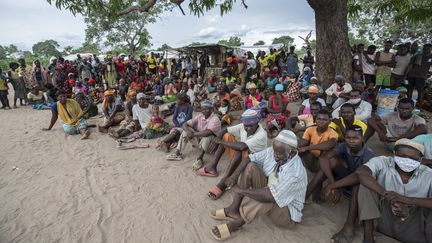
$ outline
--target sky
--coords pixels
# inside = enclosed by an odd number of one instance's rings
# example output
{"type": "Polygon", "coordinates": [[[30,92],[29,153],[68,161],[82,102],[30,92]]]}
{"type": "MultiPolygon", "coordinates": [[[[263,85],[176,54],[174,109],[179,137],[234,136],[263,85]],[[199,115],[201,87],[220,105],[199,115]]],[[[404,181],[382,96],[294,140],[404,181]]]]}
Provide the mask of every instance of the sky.
{"type": "MultiPolygon", "coordinates": [[[[238,36],[247,45],[251,45],[261,39],[270,45],[273,38],[283,35],[289,35],[294,38],[296,46],[301,46],[303,42],[298,36],[304,36],[315,28],[313,11],[305,0],[266,0],[246,0],[247,10],[237,0],[232,11],[220,17],[219,8],[206,12],[204,16],[198,17],[188,13],[187,0],[182,4],[186,12],[185,17],[177,7],[170,12],[163,13],[157,22],[146,27],[152,37],[153,48],[155,49],[165,43],[173,47],[181,47],[194,42],[216,43],[219,39],[227,39],[231,36],[238,36]]],[[[0,28],[1,34],[0,45],[16,44],[21,50],[30,50],[34,43],[50,39],[56,40],[62,47],[70,45],[78,48],[85,39],[85,24],[81,15],[74,16],[68,10],[60,10],[48,4],[46,0],[0,0],[2,12],[0,16],[0,28]]],[[[311,39],[315,37],[313,31],[311,39]]]]}

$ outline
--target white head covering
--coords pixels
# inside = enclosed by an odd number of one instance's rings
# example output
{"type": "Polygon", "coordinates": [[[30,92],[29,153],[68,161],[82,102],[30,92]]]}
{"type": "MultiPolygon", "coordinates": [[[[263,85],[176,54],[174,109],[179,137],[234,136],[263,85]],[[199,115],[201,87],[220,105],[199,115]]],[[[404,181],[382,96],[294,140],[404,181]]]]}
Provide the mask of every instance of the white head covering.
{"type": "Polygon", "coordinates": [[[288,130],[281,130],[278,135],[275,139],[275,140],[288,145],[292,147],[297,148],[298,144],[297,136],[292,131],[288,130]]]}
{"type": "Polygon", "coordinates": [[[145,97],[145,94],[143,93],[138,93],[137,96],[137,100],[138,100],[145,97]]]}

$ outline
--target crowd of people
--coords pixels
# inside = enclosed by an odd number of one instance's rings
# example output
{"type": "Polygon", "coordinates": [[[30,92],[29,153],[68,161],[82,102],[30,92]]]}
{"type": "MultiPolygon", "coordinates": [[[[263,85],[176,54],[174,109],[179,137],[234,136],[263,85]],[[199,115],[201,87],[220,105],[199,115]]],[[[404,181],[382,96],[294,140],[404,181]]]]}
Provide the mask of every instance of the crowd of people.
{"type": "Polygon", "coordinates": [[[58,119],[62,120],[64,132],[68,134],[81,134],[82,140],[90,137],[88,117],[104,118],[97,126],[98,132],[107,134],[117,140],[119,149],[144,148],[149,146],[130,146],[124,145],[139,139],[158,139],[156,148],[167,153],[167,160],[184,160],[186,145],[191,144],[197,152],[192,167],[200,176],[219,177],[218,166],[224,153],[228,156],[228,166],[217,183],[209,189],[208,197],[216,201],[229,190],[233,195],[232,203],[227,207],[211,211],[211,218],[230,222],[215,226],[210,232],[216,240],[226,240],[243,225],[265,215],[277,226],[291,229],[301,222],[303,208],[312,202],[319,203],[323,201],[338,203],[343,195],[350,201],[347,218],[340,230],[331,237],[334,242],[351,242],[357,220],[361,220],[364,231],[364,242],[374,242],[373,234],[374,230],[403,242],[432,242],[432,134],[428,133],[425,119],[414,112],[415,108],[428,109],[432,107],[431,84],[426,82],[432,59],[430,43],[421,48],[415,43],[398,45],[396,54],[392,52],[392,42],[386,41],[382,51],[376,52],[377,47],[358,44],[353,51],[353,80],[337,74],[332,85],[324,89],[314,71],[314,59],[310,48],[300,61],[293,46],[289,51],[270,49],[268,53],[260,51],[256,57],[250,52],[240,57],[228,52],[219,76],[207,75],[206,68],[211,64],[206,53],[169,60],[154,54],[142,55],[136,60],[131,56],[106,57],[103,62],[96,56],[67,61],[60,57],[52,59],[47,69],[37,60],[29,68],[23,58],[11,64],[7,76],[2,73],[0,80],[1,101],[4,109],[10,109],[8,97],[8,83],[12,84],[14,91],[14,108],[19,98],[21,105],[31,104],[34,109],[50,109],[52,114],[49,126],[43,130],[51,130],[58,119]],[[377,91],[386,88],[398,90],[400,96],[394,111],[375,115],[377,91]],[[385,149],[393,152],[391,156],[379,155],[367,144],[375,132],[385,149]],[[298,110],[289,109],[288,104],[301,101],[298,110]],[[417,100],[413,100],[413,88],[418,92],[417,100]]]}

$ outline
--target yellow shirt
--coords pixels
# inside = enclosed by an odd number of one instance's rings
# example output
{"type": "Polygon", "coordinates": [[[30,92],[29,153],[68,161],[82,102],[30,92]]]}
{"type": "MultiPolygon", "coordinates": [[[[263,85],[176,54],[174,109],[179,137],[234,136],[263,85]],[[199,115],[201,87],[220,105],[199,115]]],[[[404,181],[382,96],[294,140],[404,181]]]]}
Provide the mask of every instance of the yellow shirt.
{"type": "Polygon", "coordinates": [[[156,59],[150,56],[147,58],[148,67],[151,69],[157,68],[156,67],[156,59]]]}
{"type": "Polygon", "coordinates": [[[263,57],[259,57],[258,60],[260,63],[262,69],[265,69],[263,68],[267,67],[268,63],[268,61],[267,57],[261,58],[263,57]]]}
{"type": "Polygon", "coordinates": [[[276,56],[280,53],[278,52],[274,52],[273,54],[269,53],[267,54],[266,58],[272,60],[274,63],[276,59],[276,56]]]}
{"type": "Polygon", "coordinates": [[[6,80],[1,77],[2,75],[0,77],[0,89],[1,91],[8,90],[7,83],[6,85],[6,80]]]}
{"type": "MultiPolygon", "coordinates": [[[[340,128],[336,123],[332,122],[329,125],[329,127],[333,129],[338,135],[338,139],[339,141],[344,140],[344,137],[340,128]]],[[[362,128],[362,132],[364,136],[365,133],[367,128],[367,125],[363,122],[360,120],[356,118],[354,118],[353,126],[354,125],[356,125],[362,128]]],[[[346,126],[343,118],[341,117],[340,116],[341,124],[342,124],[345,129],[346,127],[346,126]]]]}

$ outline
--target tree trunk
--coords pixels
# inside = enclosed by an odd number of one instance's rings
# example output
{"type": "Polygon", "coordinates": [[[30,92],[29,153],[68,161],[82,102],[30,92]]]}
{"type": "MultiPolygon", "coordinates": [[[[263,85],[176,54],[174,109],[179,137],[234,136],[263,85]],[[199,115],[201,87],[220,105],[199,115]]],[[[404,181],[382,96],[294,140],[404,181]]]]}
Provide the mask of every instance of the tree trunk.
{"type": "Polygon", "coordinates": [[[334,77],[339,74],[344,76],[349,81],[351,80],[352,72],[352,59],[351,50],[348,37],[348,30],[347,15],[348,13],[347,0],[307,0],[309,4],[315,11],[316,37],[316,62],[315,75],[317,76],[324,88],[326,88],[334,82],[334,77]]]}

